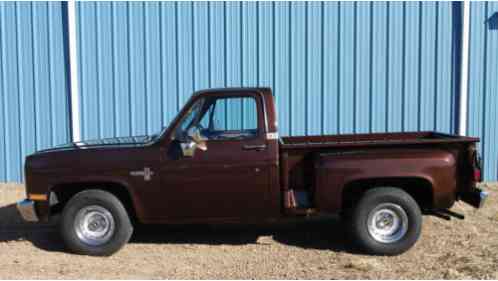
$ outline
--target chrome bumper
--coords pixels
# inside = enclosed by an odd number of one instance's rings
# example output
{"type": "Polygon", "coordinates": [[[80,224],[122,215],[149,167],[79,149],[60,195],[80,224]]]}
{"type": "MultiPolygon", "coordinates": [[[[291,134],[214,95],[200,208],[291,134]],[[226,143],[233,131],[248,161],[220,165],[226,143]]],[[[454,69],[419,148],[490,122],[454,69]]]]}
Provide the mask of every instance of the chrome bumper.
{"type": "Polygon", "coordinates": [[[35,222],[39,221],[39,219],[36,212],[35,206],[35,202],[31,200],[27,199],[25,199],[25,200],[17,202],[17,208],[21,215],[24,220],[30,222],[35,222]]]}
{"type": "Polygon", "coordinates": [[[462,201],[466,202],[467,203],[476,208],[482,208],[484,205],[486,201],[489,194],[485,191],[483,191],[479,189],[475,189],[474,191],[463,193],[461,196],[462,201]]]}

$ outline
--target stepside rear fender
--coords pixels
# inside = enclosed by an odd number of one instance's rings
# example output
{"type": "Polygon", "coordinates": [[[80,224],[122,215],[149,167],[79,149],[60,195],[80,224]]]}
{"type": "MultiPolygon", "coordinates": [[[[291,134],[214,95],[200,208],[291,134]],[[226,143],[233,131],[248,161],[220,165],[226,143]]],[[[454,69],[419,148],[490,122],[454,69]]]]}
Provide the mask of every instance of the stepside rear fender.
{"type": "MultiPolygon", "coordinates": [[[[320,211],[329,212],[338,212],[342,207],[343,198],[346,188],[356,183],[367,182],[371,184],[377,182],[389,182],[393,184],[416,179],[426,182],[432,190],[430,206],[436,208],[448,208],[454,203],[456,194],[456,162],[454,156],[449,152],[438,149],[403,149],[397,150],[383,149],[383,150],[343,153],[320,154],[316,157],[315,168],[316,183],[315,196],[315,205],[320,211]]],[[[417,185],[407,187],[416,189],[417,185]]]]}

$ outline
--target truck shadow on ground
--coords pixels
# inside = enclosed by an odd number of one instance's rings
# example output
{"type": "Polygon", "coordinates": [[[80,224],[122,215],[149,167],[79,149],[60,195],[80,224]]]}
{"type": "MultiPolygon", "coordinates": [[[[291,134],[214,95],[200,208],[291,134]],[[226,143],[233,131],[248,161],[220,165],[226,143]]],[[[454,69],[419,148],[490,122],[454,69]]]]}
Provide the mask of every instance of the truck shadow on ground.
{"type": "MultiPolygon", "coordinates": [[[[233,245],[247,245],[252,244],[265,246],[276,243],[308,249],[319,249],[353,253],[360,253],[350,242],[343,226],[337,218],[333,219],[328,219],[299,221],[293,220],[269,224],[192,225],[137,225],[130,243],[165,244],[233,245]],[[271,239],[259,239],[263,236],[271,239]]],[[[65,252],[62,239],[57,232],[56,224],[54,222],[46,224],[36,224],[23,222],[13,204],[0,208],[0,242],[28,241],[38,248],[47,251],[65,252]]]]}

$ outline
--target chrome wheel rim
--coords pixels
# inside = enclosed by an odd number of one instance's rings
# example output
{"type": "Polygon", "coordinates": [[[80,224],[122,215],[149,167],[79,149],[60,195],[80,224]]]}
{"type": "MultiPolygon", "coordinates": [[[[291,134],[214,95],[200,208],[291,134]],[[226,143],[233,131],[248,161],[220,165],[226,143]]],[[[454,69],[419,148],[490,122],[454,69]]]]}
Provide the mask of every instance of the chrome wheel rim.
{"type": "Polygon", "coordinates": [[[378,242],[383,243],[393,243],[399,241],[406,235],[408,228],[408,217],[404,209],[399,205],[391,203],[384,203],[379,205],[370,212],[368,216],[367,223],[368,231],[371,237],[378,242]]]}
{"type": "Polygon", "coordinates": [[[83,208],[79,210],[76,216],[74,224],[75,231],[79,239],[84,243],[91,246],[98,246],[106,243],[112,238],[115,228],[115,222],[111,213],[106,209],[100,206],[92,205],[83,208]]]}

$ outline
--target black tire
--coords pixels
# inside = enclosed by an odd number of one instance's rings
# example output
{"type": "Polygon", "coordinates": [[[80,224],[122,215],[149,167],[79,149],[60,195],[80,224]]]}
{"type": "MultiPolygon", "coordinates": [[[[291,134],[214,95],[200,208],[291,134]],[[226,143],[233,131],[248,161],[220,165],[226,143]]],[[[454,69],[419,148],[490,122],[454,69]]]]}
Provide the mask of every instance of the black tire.
{"type": "Polygon", "coordinates": [[[78,254],[94,256],[108,256],[113,254],[122,248],[129,240],[133,232],[133,227],[127,212],[120,200],[110,193],[102,190],[87,190],[79,193],[72,197],[66,205],[63,210],[59,226],[59,230],[67,248],[74,253],[78,254]],[[106,210],[112,217],[113,231],[106,231],[108,234],[106,239],[100,240],[103,244],[95,245],[87,243],[78,234],[78,228],[76,222],[78,214],[85,213],[79,211],[85,208],[91,208],[91,206],[96,206],[101,210],[106,210]]]}
{"type": "Polygon", "coordinates": [[[354,208],[351,218],[351,230],[354,240],[362,249],[368,253],[376,255],[398,255],[410,249],[416,242],[420,236],[422,223],[422,215],[419,206],[409,194],[399,188],[385,187],[380,187],[366,191],[354,208]],[[387,224],[389,228],[393,223],[388,214],[388,220],[379,220],[379,224],[372,222],[369,229],[369,222],[377,221],[374,214],[379,214],[378,218],[382,218],[381,213],[386,214],[386,209],[390,212],[397,214],[400,222],[406,227],[401,226],[391,235],[377,234],[379,225],[381,228],[387,224]],[[387,241],[390,237],[393,240],[387,241]]]}

